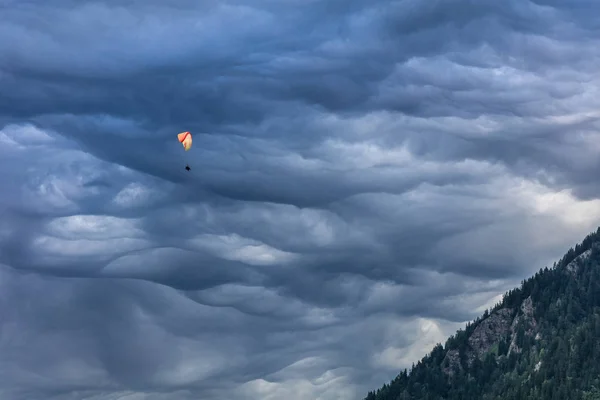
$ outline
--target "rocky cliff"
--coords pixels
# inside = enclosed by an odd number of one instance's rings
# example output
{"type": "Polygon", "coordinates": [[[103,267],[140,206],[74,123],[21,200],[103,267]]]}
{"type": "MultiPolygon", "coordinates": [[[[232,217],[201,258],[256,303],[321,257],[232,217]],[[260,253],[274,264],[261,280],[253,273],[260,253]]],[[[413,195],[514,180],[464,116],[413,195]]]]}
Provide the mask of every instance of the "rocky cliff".
{"type": "MultiPolygon", "coordinates": [[[[509,308],[500,308],[495,310],[479,321],[468,338],[468,345],[464,350],[467,366],[472,366],[476,358],[483,361],[485,356],[491,352],[498,356],[504,356],[504,354],[499,354],[499,346],[504,341],[508,342],[509,346],[507,356],[514,352],[518,353],[521,351],[517,343],[518,331],[520,327],[524,328],[523,333],[528,336],[540,338],[536,331],[537,325],[534,316],[532,300],[529,296],[523,302],[520,308],[517,310],[509,308]]],[[[452,349],[447,352],[442,363],[443,370],[447,375],[452,375],[454,371],[463,369],[461,362],[461,355],[458,349],[452,349]]]]}

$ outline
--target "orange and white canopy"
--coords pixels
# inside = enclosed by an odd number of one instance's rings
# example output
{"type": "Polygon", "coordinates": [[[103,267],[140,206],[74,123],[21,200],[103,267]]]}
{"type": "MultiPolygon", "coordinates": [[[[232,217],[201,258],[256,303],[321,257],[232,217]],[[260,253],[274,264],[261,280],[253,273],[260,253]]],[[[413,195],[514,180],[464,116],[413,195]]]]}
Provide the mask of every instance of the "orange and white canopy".
{"type": "Polygon", "coordinates": [[[178,134],[178,139],[181,144],[182,142],[183,148],[184,146],[185,151],[187,151],[191,148],[192,144],[192,137],[191,133],[186,131],[178,134]]]}

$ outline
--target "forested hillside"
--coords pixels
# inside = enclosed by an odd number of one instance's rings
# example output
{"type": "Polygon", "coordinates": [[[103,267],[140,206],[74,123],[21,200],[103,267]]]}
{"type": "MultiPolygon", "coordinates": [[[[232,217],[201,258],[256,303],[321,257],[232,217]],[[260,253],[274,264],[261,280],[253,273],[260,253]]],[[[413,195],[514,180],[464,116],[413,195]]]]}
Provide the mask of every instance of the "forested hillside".
{"type": "Polygon", "coordinates": [[[587,236],[582,243],[571,249],[550,269],[545,267],[523,283],[520,288],[509,291],[500,303],[448,339],[443,347],[440,343],[409,371],[403,371],[393,380],[376,391],[368,394],[365,400],[561,400],[600,400],[600,227],[596,232],[587,236]]]}

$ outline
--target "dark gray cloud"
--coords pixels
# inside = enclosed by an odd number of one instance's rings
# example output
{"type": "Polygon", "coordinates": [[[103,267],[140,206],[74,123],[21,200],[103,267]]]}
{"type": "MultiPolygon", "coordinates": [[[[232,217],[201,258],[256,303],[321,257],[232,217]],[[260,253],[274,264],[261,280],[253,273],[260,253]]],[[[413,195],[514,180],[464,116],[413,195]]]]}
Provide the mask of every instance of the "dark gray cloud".
{"type": "Polygon", "coordinates": [[[600,113],[597,5],[590,1],[512,1],[500,2],[448,1],[204,1],[5,1],[0,1],[0,161],[2,192],[0,199],[0,395],[12,399],[282,399],[357,399],[394,376],[463,324],[499,300],[498,295],[558,256],[599,224],[600,113]],[[174,136],[185,129],[194,134],[193,150],[184,152],[174,136]]]}

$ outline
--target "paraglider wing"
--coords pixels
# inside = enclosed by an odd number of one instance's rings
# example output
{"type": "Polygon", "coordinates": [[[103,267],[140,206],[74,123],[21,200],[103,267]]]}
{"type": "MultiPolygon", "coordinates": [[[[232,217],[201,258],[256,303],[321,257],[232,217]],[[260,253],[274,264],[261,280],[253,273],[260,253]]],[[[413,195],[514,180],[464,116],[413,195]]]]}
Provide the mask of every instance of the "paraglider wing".
{"type": "Polygon", "coordinates": [[[185,150],[186,151],[187,151],[191,148],[192,144],[192,137],[191,133],[186,131],[178,134],[178,139],[183,146],[185,150]]]}

